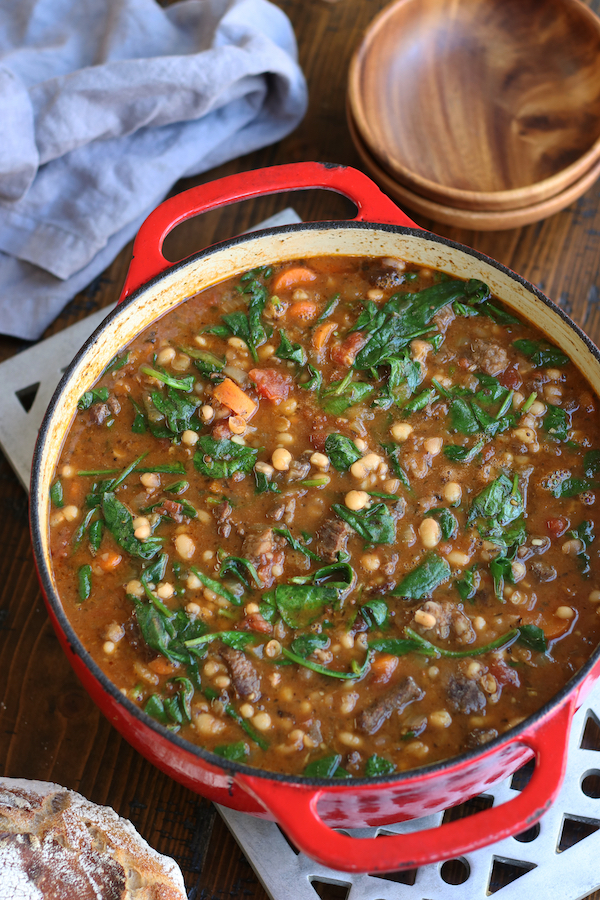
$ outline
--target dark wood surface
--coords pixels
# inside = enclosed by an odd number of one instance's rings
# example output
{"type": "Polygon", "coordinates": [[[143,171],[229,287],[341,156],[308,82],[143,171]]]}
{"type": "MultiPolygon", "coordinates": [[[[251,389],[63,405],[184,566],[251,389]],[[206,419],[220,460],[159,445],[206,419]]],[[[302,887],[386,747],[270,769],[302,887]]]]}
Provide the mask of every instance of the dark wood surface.
{"type": "MultiPolygon", "coordinates": [[[[227,897],[266,900],[266,894],[223,823],[208,803],[170,780],[132,750],[99,713],[73,675],[50,626],[35,575],[28,531],[27,498],[6,460],[0,455],[0,760],[1,775],[54,781],[81,792],[92,801],[109,805],[131,820],[153,847],[176,858],[183,870],[190,898],[197,900],[222,900],[227,897]]],[[[228,174],[274,164],[304,160],[331,161],[361,167],[345,122],[345,86],[350,57],[372,17],[384,6],[383,0],[279,0],[278,4],[290,17],[298,38],[301,63],[309,81],[310,105],[306,118],[286,140],[175,186],[176,191],[228,174]]],[[[600,182],[569,208],[544,221],[513,231],[476,233],[413,217],[419,224],[490,255],[526,277],[559,303],[595,340],[600,342],[600,182]]],[[[179,227],[168,240],[166,254],[175,261],[199,248],[242,231],[291,204],[304,219],[342,218],[353,212],[346,201],[326,192],[307,192],[252,201],[219,210],[179,227]]],[[[106,272],[75,299],[47,332],[51,334],[119,298],[132,248],[126,247],[106,272]]],[[[0,336],[0,361],[27,347],[27,343],[0,336]]],[[[319,894],[339,900],[346,894],[324,887],[319,894]]],[[[589,3],[598,12],[600,0],[589,3]]]]}

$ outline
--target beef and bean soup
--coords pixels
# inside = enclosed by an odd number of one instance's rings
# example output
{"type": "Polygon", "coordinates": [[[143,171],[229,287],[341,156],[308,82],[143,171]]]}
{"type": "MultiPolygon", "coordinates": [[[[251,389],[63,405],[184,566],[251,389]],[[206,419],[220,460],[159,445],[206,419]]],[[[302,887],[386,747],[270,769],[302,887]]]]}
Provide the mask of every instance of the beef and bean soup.
{"type": "Polygon", "coordinates": [[[494,739],[542,706],[590,656],[600,637],[597,488],[600,466],[598,400],[576,367],[545,336],[502,306],[479,280],[462,281],[394,259],[317,258],[253,270],[188,299],[134,340],[81,398],[53,480],[50,525],[54,573],[67,615],[93,658],[124,694],[165,727],[225,758],[296,775],[351,777],[392,773],[446,758],[494,739]]]}

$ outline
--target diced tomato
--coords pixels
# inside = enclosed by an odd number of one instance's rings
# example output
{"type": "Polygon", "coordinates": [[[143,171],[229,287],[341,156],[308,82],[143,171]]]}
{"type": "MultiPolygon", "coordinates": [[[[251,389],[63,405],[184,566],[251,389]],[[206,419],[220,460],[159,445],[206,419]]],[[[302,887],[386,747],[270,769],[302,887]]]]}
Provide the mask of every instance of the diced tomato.
{"type": "Polygon", "coordinates": [[[347,367],[351,366],[354,362],[357,355],[362,348],[367,343],[368,337],[364,334],[360,332],[355,332],[350,335],[342,342],[331,347],[330,354],[332,360],[335,364],[347,367]]]}
{"type": "Polygon", "coordinates": [[[249,377],[256,385],[258,393],[263,397],[276,403],[286,399],[293,382],[291,376],[273,369],[260,369],[256,368],[249,371],[249,377]]]}
{"type": "Polygon", "coordinates": [[[552,518],[546,520],[546,529],[551,536],[557,538],[561,536],[566,532],[570,525],[569,519],[561,516],[560,517],[552,518]]]}
{"type": "Polygon", "coordinates": [[[273,627],[270,623],[266,621],[260,613],[253,613],[246,616],[241,622],[239,626],[245,630],[268,634],[273,632],[273,627]]]}
{"type": "Polygon", "coordinates": [[[504,686],[509,684],[517,688],[520,686],[520,681],[518,673],[515,669],[508,665],[503,660],[495,660],[489,664],[489,671],[495,678],[499,685],[504,686]]]}
{"type": "Polygon", "coordinates": [[[504,372],[497,376],[500,384],[509,390],[516,390],[522,386],[522,379],[519,373],[518,368],[516,365],[509,366],[504,372]]]}

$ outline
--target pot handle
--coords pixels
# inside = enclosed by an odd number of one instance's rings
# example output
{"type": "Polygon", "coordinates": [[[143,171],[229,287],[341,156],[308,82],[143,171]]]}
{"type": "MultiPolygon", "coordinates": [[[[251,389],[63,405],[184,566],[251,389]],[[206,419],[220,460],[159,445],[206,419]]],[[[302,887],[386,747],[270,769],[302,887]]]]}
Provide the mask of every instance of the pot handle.
{"type": "Polygon", "coordinates": [[[246,199],[294,190],[327,189],[344,195],[356,204],[358,213],[354,221],[371,221],[383,224],[391,224],[415,228],[420,228],[407,216],[362,172],[342,165],[311,162],[302,162],[260,169],[236,174],[189,189],[166,200],[150,213],[140,228],[134,243],[132,258],[121,297],[120,302],[138,288],[173,265],[162,255],[162,246],[168,234],[179,224],[201,213],[246,199]]]}
{"type": "MultiPolygon", "coordinates": [[[[533,732],[512,741],[531,747],[535,755],[535,768],[529,784],[510,801],[461,819],[426,830],[367,839],[355,838],[338,832],[324,823],[317,813],[318,800],[329,790],[289,784],[240,773],[234,778],[238,784],[257,799],[275,819],[298,849],[321,864],[338,871],[370,873],[396,871],[416,868],[433,862],[452,859],[528,829],[547,811],[559,791],[564,775],[574,703],[568,701],[533,732]]],[[[435,775],[430,786],[435,790],[435,775]]]]}

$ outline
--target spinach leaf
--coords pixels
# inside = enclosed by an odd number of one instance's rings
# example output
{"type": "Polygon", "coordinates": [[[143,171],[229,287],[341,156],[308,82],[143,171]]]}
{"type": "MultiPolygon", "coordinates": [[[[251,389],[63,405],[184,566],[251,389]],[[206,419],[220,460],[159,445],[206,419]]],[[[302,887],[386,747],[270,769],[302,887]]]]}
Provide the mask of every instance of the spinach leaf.
{"type": "Polygon", "coordinates": [[[102,374],[103,376],[110,373],[117,371],[124,367],[128,363],[129,357],[129,352],[127,352],[122,356],[116,355],[110,362],[107,366],[102,374]]]}
{"type": "Polygon", "coordinates": [[[212,751],[219,756],[228,760],[236,762],[244,762],[248,757],[250,753],[248,745],[245,741],[240,741],[217,746],[212,751]]]}
{"type": "Polygon", "coordinates": [[[431,403],[438,397],[437,391],[433,388],[429,388],[412,398],[412,399],[402,406],[403,415],[408,415],[426,408],[431,403]]]}
{"type": "MultiPolygon", "coordinates": [[[[200,422],[197,418],[193,418],[198,406],[196,401],[188,398],[179,391],[168,388],[166,396],[159,391],[152,391],[151,396],[152,402],[155,407],[163,416],[170,435],[180,436],[184,430],[197,430],[201,427],[200,422]]],[[[149,426],[155,436],[162,437],[163,433],[160,423],[153,423],[149,422],[149,426]]]]}
{"type": "Polygon", "coordinates": [[[396,521],[384,503],[379,503],[367,509],[356,511],[351,510],[340,504],[332,504],[332,510],[345,521],[366,541],[373,544],[388,544],[394,542],[396,533],[396,521]]]}
{"type": "Polygon", "coordinates": [[[167,553],[162,553],[158,559],[143,569],[140,576],[140,580],[143,585],[157,584],[165,577],[166,568],[169,558],[167,553]]]}
{"type": "Polygon", "coordinates": [[[342,755],[336,754],[310,762],[306,767],[302,773],[304,777],[317,778],[347,778],[351,777],[348,772],[340,766],[342,755]]]}
{"type": "Polygon", "coordinates": [[[280,331],[280,344],[274,354],[281,360],[289,360],[295,362],[302,367],[306,362],[306,354],[301,344],[292,344],[283,331],[280,331]]]}
{"type": "Polygon", "coordinates": [[[349,372],[347,376],[339,381],[333,382],[325,389],[321,391],[321,402],[324,410],[332,415],[339,416],[343,414],[347,408],[362,401],[372,394],[374,390],[373,385],[365,382],[354,382],[352,379],[352,372],[349,372]]]}
{"type": "Polygon", "coordinates": [[[249,473],[253,467],[258,453],[257,449],[242,445],[227,439],[217,440],[208,435],[202,435],[198,442],[199,447],[194,456],[194,465],[200,473],[214,479],[228,478],[236,472],[249,473]]]}
{"type": "Polygon", "coordinates": [[[585,453],[584,460],[584,474],[586,478],[593,479],[597,476],[600,471],[600,450],[590,450],[585,453]]]}
{"type": "Polygon", "coordinates": [[[392,442],[388,443],[381,443],[380,445],[389,457],[390,462],[393,473],[400,481],[407,490],[411,491],[409,479],[407,474],[401,464],[400,459],[400,448],[392,442]]]}
{"type": "Polygon", "coordinates": [[[62,508],[64,505],[64,496],[63,487],[61,481],[57,479],[52,485],[50,491],[50,498],[52,505],[56,508],[62,508]]]}
{"type": "Polygon", "coordinates": [[[481,655],[488,652],[510,646],[519,636],[519,630],[516,628],[509,631],[489,643],[482,646],[474,647],[470,644],[469,649],[462,651],[451,651],[436,645],[426,639],[409,627],[405,627],[404,632],[410,639],[419,645],[419,652],[425,655],[434,655],[438,657],[455,658],[464,658],[481,655]]]}
{"type": "Polygon", "coordinates": [[[470,527],[478,518],[490,519],[501,526],[506,526],[519,517],[523,512],[523,498],[518,486],[518,478],[516,474],[512,482],[506,475],[501,474],[496,480],[485,487],[473,501],[467,517],[466,524],[470,527]]]}
{"type": "Polygon", "coordinates": [[[338,592],[336,588],[325,585],[297,584],[280,584],[275,587],[274,594],[274,603],[284,623],[294,629],[303,628],[311,624],[320,614],[322,609],[326,606],[335,604],[338,599],[338,592]]]}
{"type": "Polygon", "coordinates": [[[92,572],[90,564],[80,566],[77,573],[78,581],[78,592],[80,601],[84,601],[90,598],[92,587],[92,572]]]}
{"type": "Polygon", "coordinates": [[[194,566],[191,566],[190,569],[195,576],[201,581],[203,585],[213,591],[217,594],[226,598],[231,604],[239,606],[242,602],[242,598],[237,596],[233,593],[225,588],[222,583],[208,576],[194,566]]]}
{"type": "Polygon", "coordinates": [[[194,379],[193,375],[186,376],[181,378],[174,377],[164,370],[160,370],[146,365],[140,366],[140,371],[149,376],[163,383],[170,388],[188,393],[191,392],[194,386],[194,379]]]}
{"type": "Polygon", "coordinates": [[[339,471],[347,471],[354,462],[361,458],[362,454],[351,439],[339,433],[332,433],[327,436],[325,444],[325,452],[329,458],[333,466],[339,471]]]}
{"type": "Polygon", "coordinates": [[[392,596],[399,596],[406,599],[420,599],[430,596],[437,587],[449,580],[451,571],[449,562],[435,553],[430,553],[419,565],[409,572],[391,592],[392,596]]]}
{"type": "Polygon", "coordinates": [[[146,433],[147,429],[147,418],[145,413],[142,409],[130,395],[129,398],[135,410],[135,414],[131,429],[133,433],[140,434],[146,433]]]}
{"type": "Polygon", "coordinates": [[[102,495],[101,507],[106,525],[118,544],[131,555],[146,560],[153,558],[162,548],[162,539],[151,537],[143,541],[135,537],[133,523],[133,516],[124,504],[111,492],[107,492],[102,495]]]}
{"type": "Polygon", "coordinates": [[[156,598],[152,597],[152,602],[145,603],[137,598],[133,598],[134,602],[136,620],[145,641],[149,647],[164,656],[171,662],[176,662],[185,665],[195,673],[196,669],[196,662],[184,642],[193,641],[205,633],[206,626],[201,619],[190,619],[182,608],[173,613],[161,605],[156,605],[156,598]]]}
{"type": "Polygon", "coordinates": [[[181,347],[180,349],[195,361],[194,363],[199,372],[205,377],[211,380],[215,384],[220,378],[222,370],[226,364],[226,360],[205,349],[200,349],[189,347],[181,347]]]}
{"type": "Polygon", "coordinates": [[[466,463],[471,462],[481,451],[487,442],[486,438],[481,437],[470,447],[458,445],[445,445],[443,451],[445,456],[452,461],[466,463]]]}
{"type": "Polygon", "coordinates": [[[309,363],[306,367],[306,372],[302,374],[298,380],[298,386],[305,390],[314,391],[320,391],[322,387],[323,379],[322,373],[316,368],[309,363]]]}
{"type": "Polygon", "coordinates": [[[588,577],[591,569],[591,562],[589,554],[587,552],[589,546],[595,539],[595,533],[594,522],[590,520],[585,520],[580,523],[578,527],[570,532],[572,537],[581,541],[583,545],[582,551],[576,555],[580,565],[581,573],[584,577],[588,577]]]}
{"type": "Polygon", "coordinates": [[[315,650],[325,648],[329,643],[329,638],[324,634],[307,633],[300,636],[293,640],[291,646],[292,651],[303,658],[310,656],[315,650]]]}
{"type": "Polygon", "coordinates": [[[494,558],[490,561],[489,569],[493,579],[495,594],[497,598],[500,602],[505,602],[504,597],[504,587],[505,581],[509,581],[510,583],[514,583],[514,579],[512,573],[512,566],[518,546],[516,542],[505,556],[501,555],[494,558]]]}
{"type": "Polygon", "coordinates": [[[434,316],[441,308],[465,295],[465,282],[453,280],[432,285],[418,293],[396,294],[381,308],[368,308],[367,315],[357,321],[355,329],[366,331],[371,335],[365,346],[358,353],[354,363],[355,369],[369,369],[379,367],[387,357],[395,356],[407,346],[413,338],[426,333],[434,316]]]}
{"type": "Polygon", "coordinates": [[[380,638],[368,642],[369,649],[383,653],[400,657],[412,652],[420,652],[420,646],[416,641],[399,638],[380,638]]]}
{"type": "Polygon", "coordinates": [[[314,326],[321,324],[334,310],[338,304],[341,298],[341,294],[337,293],[330,298],[323,310],[319,316],[314,322],[314,326]]]}
{"type": "Polygon", "coordinates": [[[196,649],[214,640],[218,640],[230,647],[237,650],[243,650],[251,643],[256,642],[256,635],[247,632],[233,631],[223,631],[208,633],[185,641],[185,646],[188,650],[192,649],[196,649]]]}
{"type": "Polygon", "coordinates": [[[273,532],[284,537],[292,549],[301,553],[311,559],[320,562],[320,557],[298,539],[293,536],[287,526],[280,527],[273,527],[273,532]]]}
{"type": "Polygon", "coordinates": [[[568,440],[569,424],[565,409],[548,404],[546,413],[543,418],[543,428],[554,440],[563,441],[568,440]]]}
{"type": "Polygon", "coordinates": [[[448,508],[435,508],[429,510],[425,513],[425,517],[432,517],[436,519],[440,525],[442,537],[444,541],[454,538],[458,532],[458,521],[453,513],[448,508]]]}
{"type": "Polygon", "coordinates": [[[282,655],[287,659],[320,674],[342,680],[356,680],[362,677],[368,669],[370,662],[370,653],[368,653],[361,667],[356,660],[351,660],[351,672],[341,672],[313,662],[300,656],[287,648],[283,646],[282,651],[282,655]]]}
{"type": "Polygon", "coordinates": [[[593,483],[587,480],[567,477],[563,479],[555,481],[552,489],[552,493],[555,498],[568,497],[574,497],[594,487],[593,483]]]}
{"type": "Polygon", "coordinates": [[[255,469],[254,472],[255,479],[256,493],[263,493],[267,492],[278,493],[282,493],[277,483],[271,480],[267,474],[261,471],[255,469]]]}
{"type": "Polygon", "coordinates": [[[463,602],[472,600],[475,596],[480,584],[480,576],[476,564],[469,569],[465,571],[462,579],[455,580],[454,584],[463,602]]]}
{"type": "Polygon", "coordinates": [[[99,402],[106,402],[109,396],[109,389],[106,387],[99,387],[101,388],[96,388],[86,391],[80,398],[77,405],[77,408],[82,411],[89,409],[92,404],[99,402]]]}
{"type": "Polygon", "coordinates": [[[104,524],[101,518],[90,523],[88,534],[88,538],[91,551],[94,555],[98,553],[101,544],[104,528],[104,524]]]}
{"type": "Polygon", "coordinates": [[[562,367],[570,362],[569,358],[558,348],[546,341],[536,341],[525,339],[520,339],[513,342],[514,347],[530,359],[534,366],[539,367],[562,367]]]}
{"type": "Polygon", "coordinates": [[[382,757],[380,757],[376,754],[374,754],[368,758],[365,764],[365,777],[374,777],[391,774],[396,771],[396,767],[394,763],[382,757]]]}
{"type": "Polygon", "coordinates": [[[236,578],[249,588],[252,581],[258,589],[262,588],[263,584],[257,573],[255,566],[246,558],[230,556],[224,559],[221,563],[219,574],[222,579],[228,576],[232,576],[236,578]]]}
{"type": "Polygon", "coordinates": [[[469,435],[475,434],[481,430],[481,426],[470,405],[465,399],[459,397],[453,399],[450,408],[450,414],[451,426],[454,431],[469,435]]]}
{"type": "Polygon", "coordinates": [[[547,643],[545,635],[542,629],[535,625],[531,624],[527,624],[518,627],[519,636],[517,641],[538,652],[545,653],[547,650],[547,643]]]}
{"type": "Polygon", "coordinates": [[[387,622],[389,609],[386,602],[380,598],[374,598],[360,607],[360,613],[368,628],[384,628],[387,622]]]}

